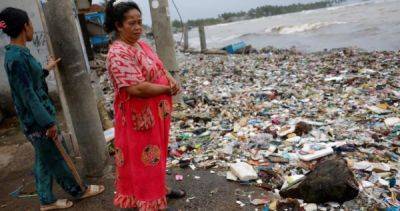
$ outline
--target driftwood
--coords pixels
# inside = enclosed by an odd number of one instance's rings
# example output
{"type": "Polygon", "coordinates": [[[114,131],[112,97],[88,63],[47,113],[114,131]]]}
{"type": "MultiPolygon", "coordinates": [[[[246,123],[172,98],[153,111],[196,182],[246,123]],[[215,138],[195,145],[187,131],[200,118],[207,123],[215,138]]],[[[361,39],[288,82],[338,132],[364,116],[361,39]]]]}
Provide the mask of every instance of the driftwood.
{"type": "Polygon", "coordinates": [[[335,202],[342,203],[354,199],[359,194],[358,184],[351,169],[348,167],[347,163],[344,159],[337,157],[333,157],[318,164],[315,169],[307,174],[304,179],[280,191],[280,195],[285,198],[298,198],[303,200],[308,203],[316,203],[335,202]]]}

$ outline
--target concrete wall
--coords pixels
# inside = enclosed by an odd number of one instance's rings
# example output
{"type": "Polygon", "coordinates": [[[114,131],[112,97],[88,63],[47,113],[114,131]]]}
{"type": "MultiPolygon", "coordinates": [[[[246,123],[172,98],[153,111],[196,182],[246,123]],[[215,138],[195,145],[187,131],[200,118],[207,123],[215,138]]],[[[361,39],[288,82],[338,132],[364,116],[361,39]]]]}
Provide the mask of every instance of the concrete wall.
{"type": "MultiPolygon", "coordinates": [[[[0,11],[7,7],[13,7],[25,10],[28,14],[33,24],[35,31],[34,38],[32,42],[27,45],[30,50],[32,55],[44,64],[45,64],[48,56],[48,51],[46,39],[39,13],[39,8],[37,7],[36,0],[1,0],[0,11]]],[[[4,33],[0,31],[0,110],[3,110],[3,114],[7,116],[13,113],[13,106],[7,76],[4,68],[4,64],[5,46],[9,43],[9,39],[4,33]]],[[[48,84],[51,92],[56,92],[56,85],[55,80],[52,74],[48,79],[48,84]]]]}

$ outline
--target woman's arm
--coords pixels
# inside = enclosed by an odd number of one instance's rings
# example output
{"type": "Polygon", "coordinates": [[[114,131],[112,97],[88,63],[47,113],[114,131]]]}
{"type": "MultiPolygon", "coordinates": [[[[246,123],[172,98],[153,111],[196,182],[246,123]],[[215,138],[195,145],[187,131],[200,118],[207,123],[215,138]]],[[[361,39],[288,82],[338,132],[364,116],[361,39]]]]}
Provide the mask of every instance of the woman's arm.
{"type": "Polygon", "coordinates": [[[35,92],[33,88],[32,80],[29,74],[29,68],[26,64],[21,61],[16,61],[12,64],[12,68],[10,80],[13,84],[12,84],[15,89],[16,94],[21,98],[22,102],[27,109],[31,112],[35,120],[41,127],[45,128],[49,128],[55,124],[55,120],[49,113],[43,105],[35,92]]]}
{"type": "Polygon", "coordinates": [[[125,88],[128,93],[129,94],[135,97],[144,98],[148,98],[171,93],[171,90],[169,86],[167,86],[159,85],[147,82],[143,82],[139,84],[134,86],[127,87],[125,88]]]}

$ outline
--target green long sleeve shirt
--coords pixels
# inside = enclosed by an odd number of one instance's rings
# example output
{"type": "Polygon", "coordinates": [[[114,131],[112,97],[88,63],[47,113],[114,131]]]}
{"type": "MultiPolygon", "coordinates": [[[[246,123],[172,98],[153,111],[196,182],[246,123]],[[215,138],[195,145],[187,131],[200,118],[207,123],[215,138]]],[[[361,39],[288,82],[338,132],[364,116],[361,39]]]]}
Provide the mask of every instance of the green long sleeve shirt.
{"type": "Polygon", "coordinates": [[[30,53],[28,48],[15,45],[7,45],[6,48],[5,61],[4,63],[8,78],[11,90],[11,92],[15,108],[25,134],[28,134],[45,130],[54,125],[56,122],[55,118],[56,112],[55,108],[48,94],[48,88],[45,79],[48,75],[48,71],[43,69],[41,65],[30,53]]]}

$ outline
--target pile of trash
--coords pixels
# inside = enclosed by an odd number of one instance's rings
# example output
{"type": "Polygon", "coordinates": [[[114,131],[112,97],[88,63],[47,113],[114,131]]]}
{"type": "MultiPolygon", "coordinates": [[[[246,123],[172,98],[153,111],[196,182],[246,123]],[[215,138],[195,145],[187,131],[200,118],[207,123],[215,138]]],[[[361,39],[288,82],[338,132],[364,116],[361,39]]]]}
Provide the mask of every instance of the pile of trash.
{"type": "MultiPolygon", "coordinates": [[[[394,208],[400,205],[398,194],[400,190],[400,148],[400,52],[367,52],[357,49],[345,48],[316,53],[303,54],[294,50],[280,50],[269,48],[257,54],[243,55],[206,55],[179,54],[180,69],[179,73],[183,88],[182,102],[175,106],[171,136],[168,165],[196,169],[217,169],[224,172],[227,180],[250,184],[262,188],[268,193],[268,197],[243,203],[264,206],[264,210],[273,210],[302,208],[308,210],[339,208],[360,210],[362,208],[394,208]]],[[[112,88],[105,74],[99,74],[109,111],[112,112],[112,88]]]]}

